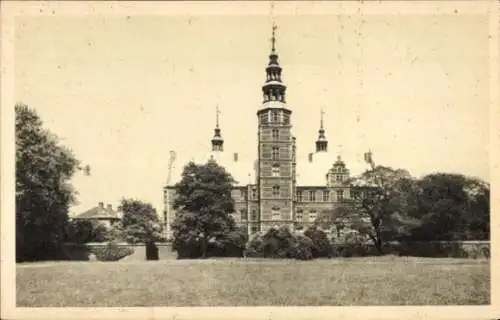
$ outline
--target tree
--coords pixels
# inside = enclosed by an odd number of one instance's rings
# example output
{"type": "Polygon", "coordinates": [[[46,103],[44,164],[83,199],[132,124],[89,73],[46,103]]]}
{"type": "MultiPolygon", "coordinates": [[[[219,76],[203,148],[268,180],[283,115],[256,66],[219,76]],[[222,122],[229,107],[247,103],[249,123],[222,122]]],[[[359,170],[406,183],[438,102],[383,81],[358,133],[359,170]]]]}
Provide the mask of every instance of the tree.
{"type": "Polygon", "coordinates": [[[23,104],[17,104],[15,108],[16,160],[16,257],[17,261],[34,260],[43,260],[57,258],[64,240],[66,227],[68,220],[68,210],[70,205],[76,201],[75,193],[69,181],[78,168],[79,162],[70,150],[60,144],[58,138],[45,129],[39,116],[34,110],[23,104]]]}
{"type": "Polygon", "coordinates": [[[329,257],[333,254],[333,249],[331,244],[325,232],[315,226],[312,226],[304,232],[304,236],[306,236],[311,239],[313,243],[313,247],[312,254],[315,258],[324,257],[329,257]]]}
{"type": "Polygon", "coordinates": [[[382,253],[385,242],[396,239],[407,234],[419,225],[419,220],[413,217],[411,213],[418,209],[417,196],[417,188],[414,181],[406,170],[395,170],[389,167],[378,166],[364,172],[351,180],[351,197],[344,200],[330,211],[326,217],[321,217],[323,224],[325,219],[334,225],[353,230],[372,241],[378,253],[382,253]]]}
{"type": "Polygon", "coordinates": [[[214,161],[210,160],[205,165],[198,165],[192,162],[188,163],[183,170],[181,181],[175,185],[177,193],[173,206],[178,213],[172,225],[174,236],[173,248],[179,252],[183,246],[200,244],[202,258],[206,258],[209,241],[221,241],[226,235],[235,230],[235,223],[230,214],[234,212],[234,201],[231,196],[231,192],[234,181],[231,175],[214,161]]]}
{"type": "Polygon", "coordinates": [[[454,240],[489,240],[490,206],[490,186],[482,180],[465,176],[460,174],[435,173],[426,176],[418,181],[419,189],[419,209],[414,216],[422,221],[422,225],[411,233],[409,239],[422,241],[439,240],[443,241],[454,240]]]}
{"type": "Polygon", "coordinates": [[[123,214],[121,225],[123,231],[123,235],[126,241],[130,243],[153,243],[162,239],[161,233],[162,231],[161,225],[156,211],[151,204],[143,202],[139,200],[131,199],[122,199],[118,208],[123,214]]]}

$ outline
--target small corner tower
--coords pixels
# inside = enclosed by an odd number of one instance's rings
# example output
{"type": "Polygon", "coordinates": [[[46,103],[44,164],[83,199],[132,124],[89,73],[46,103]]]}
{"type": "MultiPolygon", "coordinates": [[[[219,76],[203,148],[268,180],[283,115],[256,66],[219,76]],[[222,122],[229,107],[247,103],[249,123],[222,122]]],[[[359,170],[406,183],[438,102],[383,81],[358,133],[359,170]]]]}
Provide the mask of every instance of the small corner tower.
{"type": "Polygon", "coordinates": [[[324,113],[323,108],[321,111],[320,128],[318,132],[319,134],[318,138],[316,142],[316,151],[317,153],[322,152],[327,152],[328,144],[328,142],[325,135],[324,124],[324,113]]]}
{"type": "Polygon", "coordinates": [[[217,151],[221,152],[223,151],[223,147],[224,141],[221,134],[221,130],[219,126],[219,117],[220,111],[218,107],[216,107],[216,126],[214,130],[214,135],[211,141],[212,145],[212,151],[217,151]]]}

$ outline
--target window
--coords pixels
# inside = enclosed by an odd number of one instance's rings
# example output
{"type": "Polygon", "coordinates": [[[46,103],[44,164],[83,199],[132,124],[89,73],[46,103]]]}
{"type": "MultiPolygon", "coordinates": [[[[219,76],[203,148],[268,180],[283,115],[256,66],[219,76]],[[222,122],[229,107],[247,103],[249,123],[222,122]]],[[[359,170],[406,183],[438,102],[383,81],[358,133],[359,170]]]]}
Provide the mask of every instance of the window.
{"type": "Polygon", "coordinates": [[[246,199],[246,197],[247,195],[245,190],[241,190],[241,195],[240,195],[242,200],[245,201],[246,199]]]}
{"type": "Polygon", "coordinates": [[[344,191],[342,190],[337,190],[336,192],[337,196],[337,200],[343,200],[344,191]]]}
{"type": "Polygon", "coordinates": [[[328,190],[324,190],[323,193],[323,200],[324,202],[328,202],[329,200],[329,192],[328,190]]]}
{"type": "Polygon", "coordinates": [[[338,174],[336,176],[336,180],[337,182],[341,182],[343,180],[342,177],[343,179],[342,175],[338,174]]]}
{"type": "Polygon", "coordinates": [[[279,148],[277,147],[273,147],[272,150],[272,159],[275,160],[279,160],[279,148]]]}
{"type": "Polygon", "coordinates": [[[303,210],[300,209],[296,211],[296,220],[302,220],[303,218],[303,210]]]}
{"type": "Polygon", "coordinates": [[[311,210],[309,214],[309,220],[312,221],[316,220],[317,215],[315,210],[311,210]]]}
{"type": "Polygon", "coordinates": [[[240,210],[241,220],[247,220],[248,217],[246,209],[242,209],[240,210]]]}
{"type": "Polygon", "coordinates": [[[252,225],[251,228],[251,232],[254,233],[258,232],[258,225],[252,225]]]}
{"type": "MultiPolygon", "coordinates": [[[[269,119],[269,117],[268,113],[263,113],[261,116],[261,123],[265,124],[268,123],[269,119]]],[[[268,97],[267,95],[266,97],[268,97]]]]}
{"type": "Polygon", "coordinates": [[[298,202],[302,202],[303,200],[302,195],[302,191],[297,191],[296,193],[296,197],[298,202]]]}
{"type": "Polygon", "coordinates": [[[284,114],[283,117],[283,123],[286,125],[290,124],[290,116],[288,114],[284,114]]]}
{"type": "Polygon", "coordinates": [[[280,195],[280,187],[278,186],[273,186],[272,191],[273,198],[274,197],[279,197],[280,195]]]}
{"type": "Polygon", "coordinates": [[[276,207],[273,207],[272,210],[272,220],[280,220],[281,217],[280,212],[280,208],[276,207]]]}
{"type": "Polygon", "coordinates": [[[257,213],[255,209],[253,209],[251,213],[251,220],[253,221],[257,221],[257,213]]]}
{"type": "Polygon", "coordinates": [[[316,194],[314,190],[310,190],[312,191],[309,191],[309,198],[310,198],[309,200],[313,202],[316,201],[316,194]]]}
{"type": "MultiPolygon", "coordinates": [[[[278,122],[279,120],[279,115],[278,111],[272,111],[271,116],[272,122],[278,122]]],[[[273,96],[274,98],[274,95],[273,96]]]]}
{"type": "Polygon", "coordinates": [[[252,189],[251,192],[252,199],[256,199],[257,197],[257,191],[256,189],[252,189]]]}
{"type": "Polygon", "coordinates": [[[279,140],[279,129],[272,129],[272,136],[273,140],[279,140]]]}
{"type": "Polygon", "coordinates": [[[275,177],[279,177],[280,175],[280,169],[279,164],[274,164],[272,167],[272,176],[275,177]]]}

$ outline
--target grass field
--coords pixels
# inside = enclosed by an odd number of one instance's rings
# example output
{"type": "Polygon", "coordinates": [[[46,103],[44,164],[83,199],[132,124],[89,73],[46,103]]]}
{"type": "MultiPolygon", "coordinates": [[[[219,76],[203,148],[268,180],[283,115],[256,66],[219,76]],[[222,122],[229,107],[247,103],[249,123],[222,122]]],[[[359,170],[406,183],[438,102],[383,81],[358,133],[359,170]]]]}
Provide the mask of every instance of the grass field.
{"type": "Polygon", "coordinates": [[[141,262],[137,261],[109,262],[67,262],[24,264],[17,266],[17,307],[130,307],[153,306],[326,306],[353,305],[445,305],[490,304],[490,261],[447,259],[389,257],[361,258],[322,260],[304,262],[296,261],[230,259],[208,260],[182,260],[141,262]]]}

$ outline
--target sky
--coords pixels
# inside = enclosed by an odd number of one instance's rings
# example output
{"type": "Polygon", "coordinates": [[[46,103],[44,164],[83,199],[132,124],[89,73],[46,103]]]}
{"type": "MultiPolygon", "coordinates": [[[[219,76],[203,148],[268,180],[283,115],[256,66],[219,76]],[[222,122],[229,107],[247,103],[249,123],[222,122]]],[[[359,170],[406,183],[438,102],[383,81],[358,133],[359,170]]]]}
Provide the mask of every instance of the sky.
{"type": "MultiPolygon", "coordinates": [[[[71,213],[79,213],[102,202],[118,205],[120,198],[129,197],[151,202],[158,211],[162,211],[162,187],[166,180],[170,149],[177,153],[175,165],[178,170],[190,159],[201,159],[209,148],[214,127],[216,105],[221,109],[221,125],[226,147],[253,161],[257,152],[257,112],[262,102],[261,86],[264,82],[269,53],[272,21],[268,15],[110,15],[17,17],[15,33],[15,99],[37,110],[47,128],[61,138],[61,143],[71,148],[78,159],[91,166],[91,176],[78,173],[72,182],[78,193],[79,204],[71,207],[71,213]]],[[[380,14],[302,15],[277,15],[277,50],[287,88],[287,103],[291,110],[298,153],[304,155],[313,151],[318,132],[321,107],[325,112],[325,129],[331,148],[341,154],[353,174],[360,173],[363,153],[371,147],[376,163],[408,170],[416,178],[436,171],[461,173],[489,180],[489,94],[488,19],[480,15],[465,14],[445,15],[384,15],[380,14]]]]}

